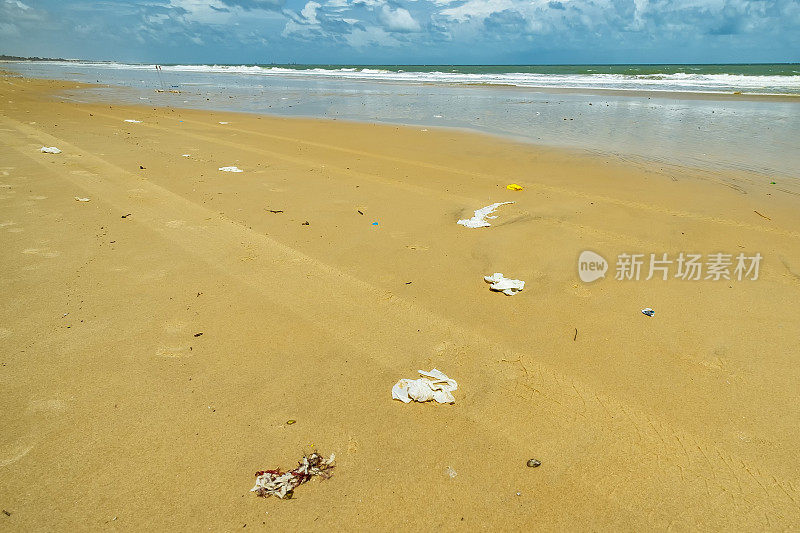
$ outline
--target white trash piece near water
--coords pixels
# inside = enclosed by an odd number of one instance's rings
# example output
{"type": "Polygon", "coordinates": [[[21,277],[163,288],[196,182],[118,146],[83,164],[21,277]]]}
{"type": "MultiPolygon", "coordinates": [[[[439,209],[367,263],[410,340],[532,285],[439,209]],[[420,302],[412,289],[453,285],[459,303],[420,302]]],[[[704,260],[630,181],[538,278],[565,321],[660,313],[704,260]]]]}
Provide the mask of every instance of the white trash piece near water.
{"type": "Polygon", "coordinates": [[[182,157],[191,157],[191,154],[182,154],[182,157]]]}
{"type": "Polygon", "coordinates": [[[221,167],[217,170],[227,172],[242,172],[244,171],[235,166],[228,166],[226,167],[221,167]]]}
{"type": "Polygon", "coordinates": [[[131,123],[142,123],[142,121],[131,119],[125,119],[124,122],[131,123]]]}
{"type": "Polygon", "coordinates": [[[458,221],[457,223],[466,227],[471,228],[489,227],[491,224],[485,220],[498,218],[495,216],[489,216],[499,207],[508,204],[512,204],[515,202],[499,202],[482,208],[475,211],[474,216],[470,219],[463,219],[458,221]]]}
{"type": "Polygon", "coordinates": [[[39,150],[43,153],[57,154],[61,153],[61,150],[56,147],[44,147],[44,146],[39,150]]]}
{"type": "Polygon", "coordinates": [[[417,372],[425,377],[414,380],[410,379],[401,379],[392,387],[392,398],[407,403],[412,401],[423,402],[434,400],[439,403],[454,403],[454,398],[450,392],[457,390],[457,382],[435,368],[428,372],[420,370],[417,372]]]}
{"type": "Polygon", "coordinates": [[[226,121],[225,121],[220,121],[219,124],[224,125],[226,125],[230,123],[226,121]]]}
{"type": "Polygon", "coordinates": [[[86,197],[85,198],[74,196],[75,200],[81,202],[89,202],[90,200],[90,198],[86,197]]]}
{"type": "Polygon", "coordinates": [[[510,296],[515,294],[524,289],[525,282],[521,280],[511,279],[505,278],[502,273],[494,273],[493,275],[483,277],[486,282],[491,284],[490,289],[494,291],[498,291],[510,296]]]}

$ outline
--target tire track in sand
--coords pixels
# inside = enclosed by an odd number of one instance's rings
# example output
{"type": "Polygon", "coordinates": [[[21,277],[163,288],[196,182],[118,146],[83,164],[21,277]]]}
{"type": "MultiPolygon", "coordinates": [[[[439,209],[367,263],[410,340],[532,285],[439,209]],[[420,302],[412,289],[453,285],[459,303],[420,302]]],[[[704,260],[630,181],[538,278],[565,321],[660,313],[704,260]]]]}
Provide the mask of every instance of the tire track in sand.
{"type": "MultiPolygon", "coordinates": [[[[451,321],[235,223],[57,137],[6,120],[28,139],[63,145],[68,162],[100,173],[64,177],[90,192],[98,200],[124,210],[134,202],[127,193],[134,188],[141,189],[143,201],[137,203],[135,222],[281,306],[288,306],[293,314],[313,316],[334,340],[351,345],[378,341],[387,346],[403,345],[398,333],[424,327],[433,338],[458,338],[482,356],[465,362],[461,369],[464,386],[469,393],[453,416],[466,417],[476,425],[476,433],[500,442],[500,446],[525,446],[537,426],[522,422],[509,426],[503,422],[523,412],[548,412],[549,431],[559,433],[562,447],[578,446],[570,456],[580,458],[559,473],[571,472],[570,484],[583,492],[633,515],[647,513],[649,523],[655,527],[791,527],[800,517],[793,481],[777,478],[764,469],[732,454],[701,437],[667,425],[634,407],[600,394],[544,364],[541,355],[513,351],[451,321]],[[641,491],[658,495],[658,505],[646,510],[629,507],[641,491]],[[351,329],[339,331],[338,315],[354,317],[351,329]],[[290,302],[279,297],[286,287],[300,288],[290,302]],[[253,256],[253,261],[237,261],[244,245],[253,256]],[[169,227],[170,220],[187,220],[185,225],[169,227]],[[511,368],[502,360],[519,362],[519,368],[511,368]],[[595,442],[584,442],[586,433],[595,435],[595,442]],[[596,454],[603,454],[604,462],[591,461],[596,454]],[[368,319],[362,314],[365,306],[371,308],[368,319]]],[[[16,150],[50,173],[59,172],[31,153],[16,150]]],[[[379,356],[364,353],[373,366],[388,368],[379,356]]]]}

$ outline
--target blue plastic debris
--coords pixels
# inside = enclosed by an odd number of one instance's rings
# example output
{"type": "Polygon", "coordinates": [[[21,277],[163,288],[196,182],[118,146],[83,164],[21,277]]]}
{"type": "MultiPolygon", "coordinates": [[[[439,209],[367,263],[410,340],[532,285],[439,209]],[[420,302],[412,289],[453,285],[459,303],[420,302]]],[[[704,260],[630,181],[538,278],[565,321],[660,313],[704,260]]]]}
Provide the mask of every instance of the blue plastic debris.
{"type": "Polygon", "coordinates": [[[653,309],[649,308],[642,309],[642,313],[647,316],[652,317],[654,316],[655,312],[653,309]]]}
{"type": "Polygon", "coordinates": [[[377,226],[380,224],[377,222],[373,222],[372,224],[373,226],[377,226]]]}

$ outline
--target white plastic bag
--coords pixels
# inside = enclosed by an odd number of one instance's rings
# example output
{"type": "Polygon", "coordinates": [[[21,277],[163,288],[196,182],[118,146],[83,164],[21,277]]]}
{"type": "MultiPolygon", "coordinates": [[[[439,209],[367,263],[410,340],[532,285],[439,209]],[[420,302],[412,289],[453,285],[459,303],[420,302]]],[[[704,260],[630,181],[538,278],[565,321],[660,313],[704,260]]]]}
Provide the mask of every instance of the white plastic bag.
{"type": "Polygon", "coordinates": [[[433,400],[439,403],[454,403],[455,400],[451,392],[457,390],[457,382],[435,368],[428,372],[420,370],[417,372],[425,377],[414,380],[410,379],[401,379],[392,387],[392,398],[407,403],[412,401],[423,402],[433,400]]]}
{"type": "Polygon", "coordinates": [[[475,211],[472,218],[459,220],[457,223],[466,227],[471,228],[488,227],[492,225],[485,219],[494,219],[498,217],[494,216],[489,216],[500,206],[508,204],[512,204],[515,202],[498,202],[482,208],[475,211]]]}
{"type": "Polygon", "coordinates": [[[494,273],[493,275],[483,277],[486,282],[491,284],[490,289],[494,291],[502,292],[507,295],[513,295],[524,289],[525,282],[521,280],[511,279],[505,278],[502,273],[494,273]]]}

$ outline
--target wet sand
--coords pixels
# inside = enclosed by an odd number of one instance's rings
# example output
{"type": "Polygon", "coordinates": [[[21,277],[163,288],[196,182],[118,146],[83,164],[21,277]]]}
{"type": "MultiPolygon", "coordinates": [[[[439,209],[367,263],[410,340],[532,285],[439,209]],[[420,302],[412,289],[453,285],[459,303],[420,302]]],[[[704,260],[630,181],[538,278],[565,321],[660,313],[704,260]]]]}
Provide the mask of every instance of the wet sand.
{"type": "Polygon", "coordinates": [[[790,179],[645,164],[443,130],[147,107],[69,103],[52,98],[54,92],[76,84],[9,77],[0,78],[0,281],[0,401],[4,414],[0,453],[0,519],[6,530],[322,529],[786,530],[800,523],[798,390],[800,342],[800,185],[790,179]],[[764,258],[756,281],[614,280],[618,253],[760,253],[764,258]],[[255,470],[291,467],[311,448],[338,456],[334,477],[301,486],[290,501],[251,495],[255,470]],[[394,381],[435,367],[458,381],[455,405],[403,404],[389,397],[394,381]],[[612,263],[606,278],[587,285],[577,278],[577,257],[583,249],[598,252],[612,263]],[[491,228],[467,229],[455,223],[482,206],[515,200],[499,209],[491,228]],[[525,291],[512,297],[490,292],[482,277],[495,272],[526,281],[525,291]],[[61,154],[40,154],[41,146],[57,146],[61,154]],[[509,182],[525,186],[522,192],[505,190],[509,182]],[[233,164],[243,173],[217,171],[233,164]]]}

